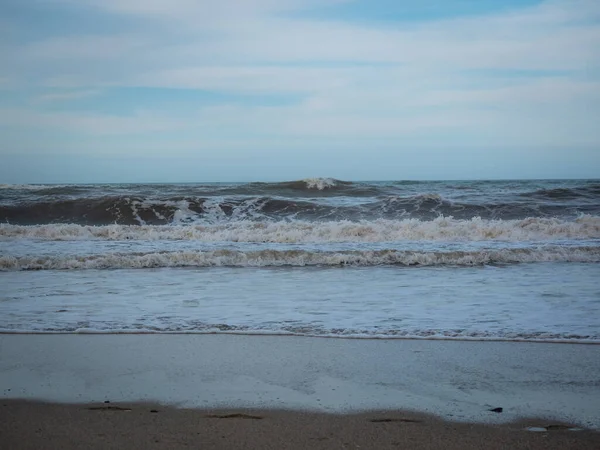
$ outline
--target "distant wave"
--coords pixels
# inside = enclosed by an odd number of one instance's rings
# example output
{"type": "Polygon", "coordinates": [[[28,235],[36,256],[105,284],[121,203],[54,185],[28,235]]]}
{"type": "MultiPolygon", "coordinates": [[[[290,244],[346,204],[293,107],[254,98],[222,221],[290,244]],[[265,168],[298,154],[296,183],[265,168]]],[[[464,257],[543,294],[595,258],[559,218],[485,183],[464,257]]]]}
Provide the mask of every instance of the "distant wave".
{"type": "Polygon", "coordinates": [[[339,180],[331,178],[308,178],[302,180],[289,182],[273,183],[272,185],[276,187],[290,188],[295,189],[302,189],[300,190],[309,189],[307,190],[315,189],[319,190],[332,189],[337,187],[350,186],[354,183],[339,180]]]}
{"type": "Polygon", "coordinates": [[[223,190],[229,194],[263,195],[268,194],[290,197],[314,197],[345,196],[358,197],[384,195],[390,191],[385,185],[345,181],[332,178],[307,178],[301,180],[266,183],[258,182],[246,184],[223,190]]]}
{"type": "Polygon", "coordinates": [[[394,193],[399,196],[408,189],[414,191],[420,186],[438,187],[444,189],[476,191],[504,189],[508,192],[513,191],[522,197],[531,198],[566,199],[583,198],[600,195],[600,183],[595,180],[570,180],[571,186],[563,186],[564,182],[518,180],[501,182],[497,181],[439,181],[435,182],[406,180],[402,181],[370,182],[345,181],[333,178],[307,178],[297,180],[277,182],[223,183],[141,184],[0,184],[0,190],[21,191],[38,191],[42,195],[78,192],[122,192],[167,191],[193,195],[200,192],[206,195],[267,195],[279,192],[285,194],[315,196],[323,196],[343,194],[352,196],[371,195],[386,195],[394,193]],[[536,183],[547,186],[535,189],[536,183]],[[527,188],[535,188],[528,191],[521,191],[527,188]]]}
{"type": "Polygon", "coordinates": [[[371,266],[388,265],[411,266],[475,266],[491,264],[502,264],[548,262],[600,262],[600,247],[565,247],[548,245],[537,248],[502,249],[470,251],[427,252],[388,250],[358,251],[343,251],[337,252],[298,250],[273,250],[241,251],[231,250],[134,253],[119,253],[77,256],[0,256],[0,270],[7,271],[36,270],[127,269],[178,267],[210,267],[214,266],[235,267],[319,266],[371,266]]]}
{"type": "Polygon", "coordinates": [[[267,183],[159,184],[61,185],[0,185],[0,223],[31,225],[55,223],[72,223],[86,225],[156,225],[190,223],[222,223],[241,220],[254,221],[287,221],[291,220],[320,221],[354,221],[384,219],[393,220],[408,219],[433,220],[441,216],[468,219],[474,218],[511,220],[532,217],[575,218],[581,214],[600,215],[600,183],[592,180],[555,182],[547,181],[481,182],[352,182],[329,178],[309,178],[301,180],[267,183]]]}
{"type": "Polygon", "coordinates": [[[557,188],[541,189],[530,192],[521,193],[521,196],[526,197],[539,199],[556,200],[588,199],[597,199],[600,194],[600,184],[592,184],[584,187],[568,188],[557,188]]]}
{"type": "Polygon", "coordinates": [[[87,225],[107,225],[112,224],[135,225],[158,225],[196,222],[213,223],[240,220],[308,220],[313,221],[383,219],[398,219],[413,218],[425,220],[432,220],[442,216],[450,216],[460,219],[469,219],[477,217],[488,219],[523,219],[529,217],[575,217],[580,214],[600,214],[600,202],[570,207],[560,205],[527,203],[495,203],[487,204],[452,202],[432,192],[409,196],[387,196],[367,201],[340,203],[324,202],[312,199],[298,199],[275,197],[187,197],[177,196],[161,199],[131,196],[106,196],[94,198],[65,198],[42,200],[37,198],[27,202],[0,204],[0,222],[13,224],[32,225],[55,223],[71,223],[87,225]]]}
{"type": "Polygon", "coordinates": [[[382,242],[405,241],[480,241],[495,240],[516,242],[564,239],[600,239],[600,216],[582,216],[572,220],[564,220],[553,218],[528,218],[520,220],[488,220],[479,218],[464,220],[445,217],[439,217],[430,221],[422,221],[417,219],[360,221],[356,222],[344,221],[311,222],[305,221],[234,221],[223,224],[201,225],[167,225],[159,226],[143,225],[139,226],[121,225],[90,226],[71,224],[56,224],[28,226],[0,224],[0,239],[23,238],[61,241],[70,240],[189,240],[209,242],[309,243],[314,242],[382,242]]]}
{"type": "Polygon", "coordinates": [[[13,190],[17,191],[19,190],[34,191],[38,191],[52,189],[58,189],[70,187],[67,185],[54,185],[32,184],[0,184],[0,190],[13,190]]]}

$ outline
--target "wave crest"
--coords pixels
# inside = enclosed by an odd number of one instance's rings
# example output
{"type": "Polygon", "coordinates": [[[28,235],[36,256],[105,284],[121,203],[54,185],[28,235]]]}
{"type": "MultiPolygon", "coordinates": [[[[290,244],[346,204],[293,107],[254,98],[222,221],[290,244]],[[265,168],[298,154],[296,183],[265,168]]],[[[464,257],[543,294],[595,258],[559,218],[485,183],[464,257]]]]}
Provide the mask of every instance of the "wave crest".
{"type": "Polygon", "coordinates": [[[546,246],[541,248],[437,252],[424,252],[389,250],[327,252],[323,251],[291,250],[275,250],[239,251],[233,250],[161,252],[124,254],[120,253],[82,256],[0,256],[0,270],[7,271],[32,270],[105,269],[125,269],[179,267],[210,267],[215,266],[238,267],[315,266],[372,266],[389,265],[412,266],[474,266],[492,264],[528,263],[539,262],[600,262],[600,247],[572,247],[546,246]]]}
{"type": "Polygon", "coordinates": [[[159,225],[175,223],[213,223],[241,220],[262,221],[302,220],[315,221],[347,220],[354,221],[380,219],[402,219],[409,218],[427,220],[450,216],[462,219],[482,218],[489,219],[523,219],[529,217],[575,217],[579,214],[597,214],[600,210],[600,205],[593,204],[570,208],[559,205],[501,204],[484,205],[453,202],[445,199],[439,195],[426,193],[413,196],[387,196],[367,201],[350,203],[323,201],[307,198],[247,197],[216,198],[175,196],[163,199],[128,196],[108,196],[95,198],[59,199],[38,200],[25,203],[0,205],[0,222],[25,225],[33,225],[53,223],[71,223],[87,225],[107,225],[115,223],[125,225],[159,225]]]}
{"type": "Polygon", "coordinates": [[[334,179],[330,178],[308,178],[301,181],[304,183],[307,189],[313,189],[322,190],[332,188],[341,184],[345,184],[348,185],[352,183],[346,182],[346,183],[339,180],[334,179]]]}
{"type": "Polygon", "coordinates": [[[256,221],[240,221],[210,225],[170,225],[154,226],[118,225],[94,226],[71,224],[56,224],[28,226],[0,224],[0,239],[17,238],[52,240],[62,241],[67,240],[190,240],[212,242],[306,243],[315,242],[381,242],[404,241],[480,241],[493,240],[518,242],[563,239],[600,239],[600,216],[582,216],[572,221],[550,218],[529,218],[521,220],[489,220],[478,218],[467,220],[460,220],[449,217],[440,217],[430,221],[423,221],[415,219],[361,221],[357,222],[343,221],[313,222],[301,221],[282,222],[256,221]]]}
{"type": "Polygon", "coordinates": [[[520,196],[545,200],[563,200],[586,199],[593,199],[597,200],[600,193],[600,184],[591,184],[586,186],[569,188],[565,187],[550,188],[540,189],[522,194],[520,196]]]}

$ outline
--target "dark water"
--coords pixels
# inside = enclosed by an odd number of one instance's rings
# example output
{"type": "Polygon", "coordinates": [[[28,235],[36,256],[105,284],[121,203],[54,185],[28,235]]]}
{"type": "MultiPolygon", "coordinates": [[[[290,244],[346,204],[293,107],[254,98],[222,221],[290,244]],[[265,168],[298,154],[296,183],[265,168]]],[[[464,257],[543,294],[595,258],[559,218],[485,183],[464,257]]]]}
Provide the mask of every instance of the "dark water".
{"type": "Polygon", "coordinates": [[[381,219],[409,219],[431,220],[441,216],[450,216],[456,219],[517,219],[547,217],[572,218],[582,214],[600,215],[600,180],[423,182],[404,181],[386,182],[351,182],[328,179],[309,179],[282,183],[138,185],[3,186],[0,190],[0,222],[25,225],[56,223],[70,223],[86,225],[107,225],[111,224],[134,225],[159,225],[175,223],[206,222],[213,223],[236,220],[258,220],[353,221],[381,219]]]}

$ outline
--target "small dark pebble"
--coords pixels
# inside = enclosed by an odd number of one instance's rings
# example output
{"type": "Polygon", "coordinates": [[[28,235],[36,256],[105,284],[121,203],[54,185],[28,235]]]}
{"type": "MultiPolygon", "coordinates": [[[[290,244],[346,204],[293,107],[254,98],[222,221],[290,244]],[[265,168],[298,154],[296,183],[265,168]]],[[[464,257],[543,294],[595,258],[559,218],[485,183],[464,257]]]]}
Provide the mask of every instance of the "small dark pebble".
{"type": "Polygon", "coordinates": [[[158,410],[152,409],[154,410],[150,410],[151,413],[158,413],[158,410]]]}
{"type": "Polygon", "coordinates": [[[498,408],[489,409],[490,412],[501,413],[503,412],[503,408],[501,407],[496,407],[498,408]]]}
{"type": "Polygon", "coordinates": [[[91,407],[87,408],[88,410],[97,411],[131,411],[131,408],[127,408],[116,406],[100,406],[98,407],[91,407]]]}

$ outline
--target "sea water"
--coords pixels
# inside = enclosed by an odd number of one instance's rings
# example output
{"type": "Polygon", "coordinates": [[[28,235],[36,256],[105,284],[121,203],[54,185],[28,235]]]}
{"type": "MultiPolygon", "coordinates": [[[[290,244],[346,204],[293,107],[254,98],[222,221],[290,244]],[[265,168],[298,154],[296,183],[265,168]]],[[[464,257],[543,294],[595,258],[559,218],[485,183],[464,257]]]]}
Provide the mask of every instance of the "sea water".
{"type": "Polygon", "coordinates": [[[0,185],[0,332],[206,333],[255,333],[367,338],[410,338],[483,339],[600,342],[600,180],[427,182],[352,182],[329,179],[309,179],[282,183],[232,183],[148,185],[0,185]]]}

